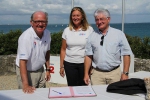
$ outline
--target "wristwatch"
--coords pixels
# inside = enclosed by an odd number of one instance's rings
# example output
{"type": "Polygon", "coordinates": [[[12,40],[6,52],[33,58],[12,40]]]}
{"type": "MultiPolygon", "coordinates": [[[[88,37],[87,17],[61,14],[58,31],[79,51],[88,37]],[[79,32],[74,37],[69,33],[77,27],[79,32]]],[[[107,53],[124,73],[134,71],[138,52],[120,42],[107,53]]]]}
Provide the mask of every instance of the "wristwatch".
{"type": "Polygon", "coordinates": [[[122,73],[128,76],[129,72],[124,72],[122,73]]]}
{"type": "Polygon", "coordinates": [[[46,71],[51,71],[51,70],[46,68],[46,71]]]}

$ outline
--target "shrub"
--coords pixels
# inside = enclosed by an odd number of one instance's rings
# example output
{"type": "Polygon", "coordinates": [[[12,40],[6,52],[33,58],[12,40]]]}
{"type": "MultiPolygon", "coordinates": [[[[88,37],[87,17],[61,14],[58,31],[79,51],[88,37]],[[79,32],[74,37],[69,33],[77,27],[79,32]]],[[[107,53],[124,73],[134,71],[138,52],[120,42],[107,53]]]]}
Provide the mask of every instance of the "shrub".
{"type": "MultiPolygon", "coordinates": [[[[1,31],[0,34],[0,55],[16,54],[17,53],[18,39],[22,32],[21,30],[17,30],[15,31],[10,31],[9,33],[5,34],[4,35],[1,31]]],[[[148,37],[140,38],[136,36],[132,37],[133,36],[126,35],[127,38],[132,50],[135,57],[138,58],[146,59],[150,59],[150,37],[148,37]]],[[[51,43],[51,54],[60,54],[61,43],[62,39],[62,35],[63,31],[62,30],[56,33],[52,33],[51,36],[51,40],[52,38],[51,43]]]]}
{"type": "Polygon", "coordinates": [[[17,42],[20,35],[21,35],[22,31],[21,30],[17,30],[15,31],[10,31],[9,33],[5,34],[0,34],[0,55],[1,55],[16,54],[17,52],[17,48],[18,42],[17,42]]]}
{"type": "Polygon", "coordinates": [[[132,37],[128,35],[126,35],[129,43],[133,52],[135,57],[138,58],[146,59],[150,59],[150,37],[148,37],[140,38],[136,36],[134,37],[132,37]]]}
{"type": "Polygon", "coordinates": [[[51,43],[51,51],[50,49],[51,54],[60,54],[61,43],[62,39],[62,34],[63,32],[61,30],[60,32],[51,34],[51,40],[52,38],[51,43]]]}

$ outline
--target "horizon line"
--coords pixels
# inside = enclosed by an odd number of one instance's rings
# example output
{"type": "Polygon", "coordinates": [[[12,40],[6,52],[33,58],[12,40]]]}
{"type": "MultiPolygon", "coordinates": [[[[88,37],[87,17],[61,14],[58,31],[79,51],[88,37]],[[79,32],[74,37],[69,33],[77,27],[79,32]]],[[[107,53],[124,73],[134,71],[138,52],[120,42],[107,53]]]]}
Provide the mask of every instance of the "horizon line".
{"type": "MultiPolygon", "coordinates": [[[[48,23],[48,25],[67,25],[67,23],[61,24],[63,23],[48,23]]],[[[134,22],[131,23],[127,22],[123,24],[132,24],[143,23],[150,23],[150,22],[138,22],[132,23],[134,22]]],[[[29,24],[21,24],[17,23],[19,24],[0,24],[1,25],[31,25],[29,24]]],[[[109,23],[112,24],[121,24],[123,23],[109,23]]],[[[91,24],[96,24],[94,23],[88,23],[91,24]]]]}

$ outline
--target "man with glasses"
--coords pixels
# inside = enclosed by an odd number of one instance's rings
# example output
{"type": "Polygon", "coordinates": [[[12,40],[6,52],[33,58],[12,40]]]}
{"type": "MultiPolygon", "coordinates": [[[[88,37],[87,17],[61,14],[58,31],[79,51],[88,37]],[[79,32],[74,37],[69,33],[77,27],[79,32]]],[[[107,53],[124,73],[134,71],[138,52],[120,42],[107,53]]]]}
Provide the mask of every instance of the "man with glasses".
{"type": "Polygon", "coordinates": [[[89,72],[91,64],[92,60],[93,61],[95,65],[93,69],[93,72],[91,76],[91,80],[92,84],[96,85],[105,84],[109,84],[120,80],[124,80],[128,79],[128,74],[130,63],[130,55],[132,55],[132,52],[128,42],[124,33],[121,31],[117,29],[110,27],[109,22],[110,24],[110,14],[108,10],[106,9],[97,9],[94,14],[96,24],[99,30],[97,32],[93,32],[88,38],[85,51],[85,69],[84,80],[86,84],[89,84],[89,72]],[[123,56],[123,60],[124,64],[123,72],[121,73],[120,65],[121,63],[121,56],[123,56]]]}
{"type": "Polygon", "coordinates": [[[37,88],[42,88],[46,87],[46,86],[45,82],[50,80],[50,71],[49,67],[50,63],[49,61],[50,57],[50,43],[51,41],[50,32],[46,29],[48,20],[48,15],[46,12],[40,11],[36,11],[31,15],[31,19],[30,21],[31,27],[22,33],[18,40],[18,46],[16,62],[16,69],[18,85],[18,88],[23,90],[24,93],[33,93],[36,87],[37,88]],[[46,68],[46,73],[45,73],[43,65],[45,64],[46,68]]]}

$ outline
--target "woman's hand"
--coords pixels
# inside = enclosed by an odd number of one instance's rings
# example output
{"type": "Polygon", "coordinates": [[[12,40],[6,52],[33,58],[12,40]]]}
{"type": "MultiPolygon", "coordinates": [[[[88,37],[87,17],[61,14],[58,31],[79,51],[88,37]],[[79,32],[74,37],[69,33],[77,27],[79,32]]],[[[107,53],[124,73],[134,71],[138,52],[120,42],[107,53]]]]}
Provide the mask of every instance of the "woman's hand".
{"type": "Polygon", "coordinates": [[[65,75],[64,71],[64,67],[61,67],[60,70],[60,72],[59,72],[62,77],[66,76],[65,75]]]}

